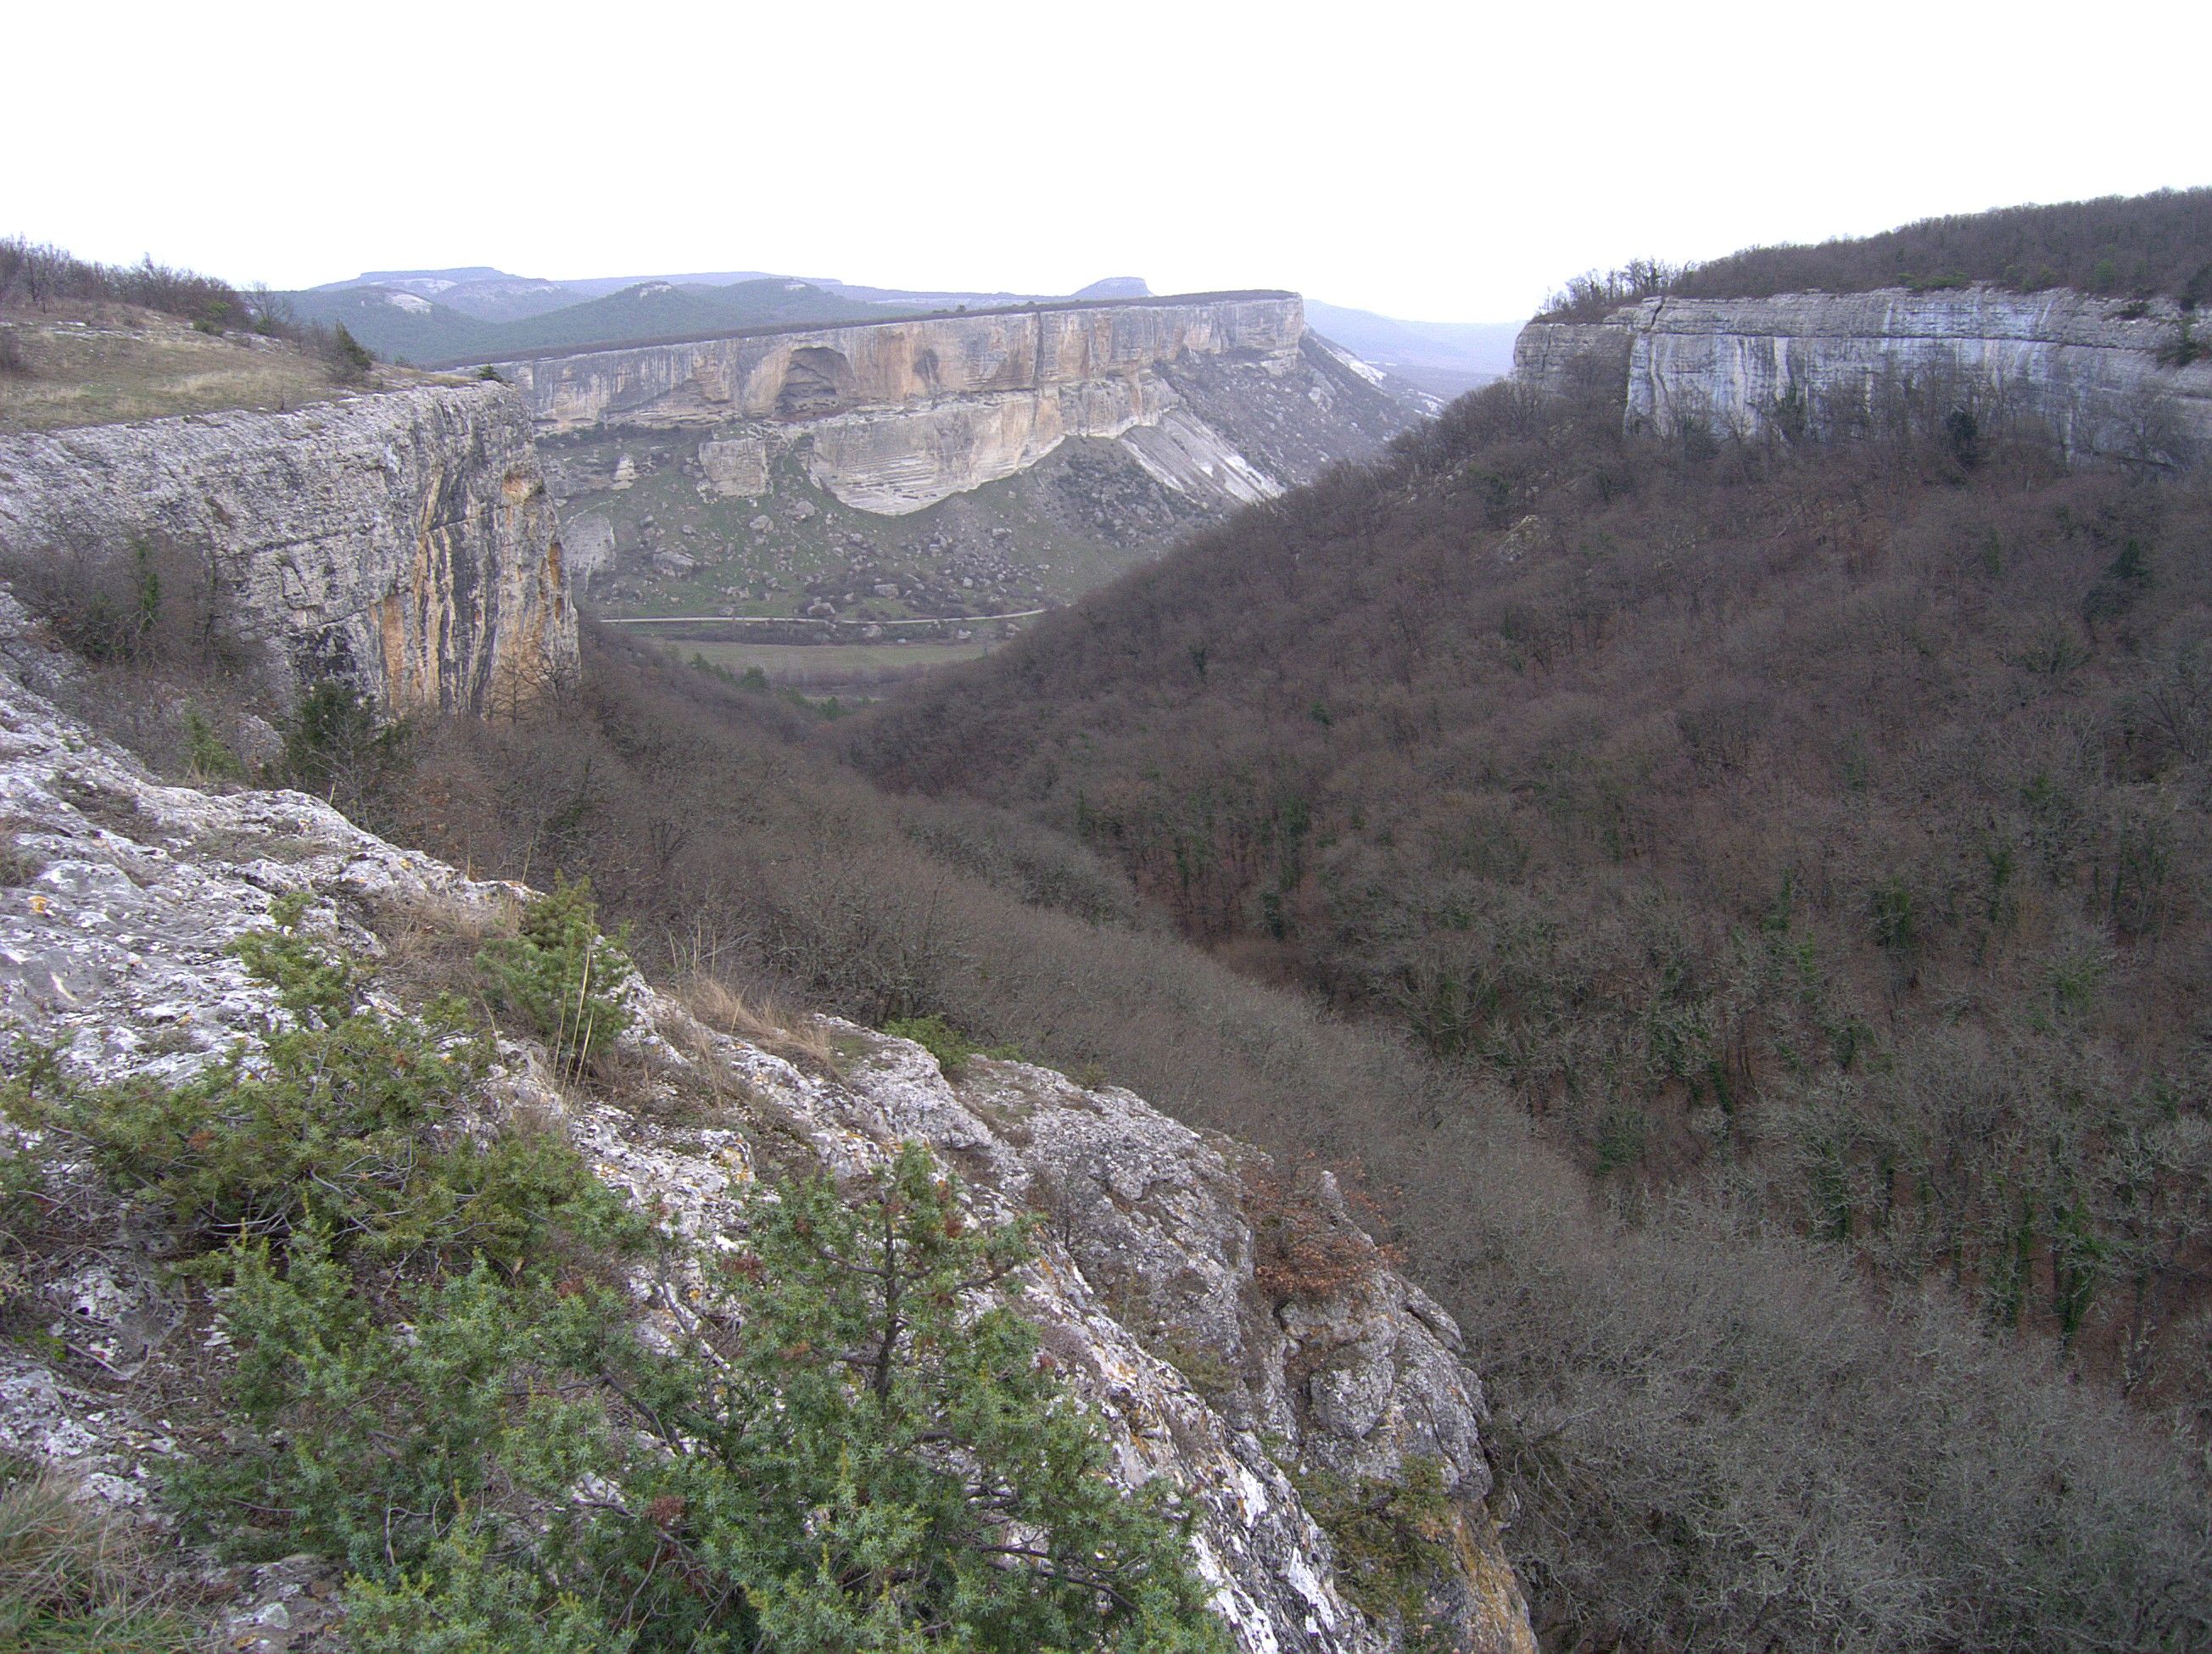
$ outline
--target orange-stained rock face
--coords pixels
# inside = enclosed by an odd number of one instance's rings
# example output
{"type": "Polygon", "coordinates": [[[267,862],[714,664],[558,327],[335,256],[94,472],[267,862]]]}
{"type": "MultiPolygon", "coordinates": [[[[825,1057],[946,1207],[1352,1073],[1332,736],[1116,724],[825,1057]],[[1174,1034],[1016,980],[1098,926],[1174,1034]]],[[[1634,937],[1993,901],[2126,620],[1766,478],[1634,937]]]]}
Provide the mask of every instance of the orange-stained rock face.
{"type": "Polygon", "coordinates": [[[207,556],[224,625],[263,652],[273,672],[296,680],[335,672],[395,715],[438,709],[507,714],[577,672],[576,623],[527,411],[505,387],[483,383],[362,396],[289,414],[227,413],[0,438],[0,550],[9,560],[49,555],[62,546],[122,547],[149,538],[207,556]]]}
{"type": "MultiPolygon", "coordinates": [[[[622,348],[497,365],[530,404],[541,432],[557,435],[599,426],[711,427],[719,434],[699,451],[711,489],[756,498],[768,488],[767,467],[775,453],[800,446],[810,477],[845,503],[876,514],[899,515],[1028,468],[1069,437],[1114,438],[1159,425],[1178,402],[1161,368],[1212,357],[1267,363],[1284,375],[1295,372],[1305,332],[1302,300],[1288,295],[992,312],[769,332],[659,346],[622,348]]],[[[1255,473],[1228,495],[1247,500],[1278,492],[1281,483],[1255,473]]]]}

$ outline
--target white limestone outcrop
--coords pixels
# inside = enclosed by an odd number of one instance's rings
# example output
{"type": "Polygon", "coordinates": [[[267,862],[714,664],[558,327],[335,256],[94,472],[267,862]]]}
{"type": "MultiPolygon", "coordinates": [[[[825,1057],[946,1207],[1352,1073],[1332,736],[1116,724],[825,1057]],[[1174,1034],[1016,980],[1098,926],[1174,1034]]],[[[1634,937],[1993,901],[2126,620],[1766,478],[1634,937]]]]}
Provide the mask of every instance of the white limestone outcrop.
{"type": "Polygon", "coordinates": [[[497,714],[575,676],[579,648],[561,540],[526,411],[513,392],[493,384],[429,386],[318,404],[294,413],[226,412],[0,437],[0,562],[127,556],[135,544],[161,545],[204,566],[223,629],[262,654],[276,678],[343,675],[393,714],[444,709],[497,714]]]}
{"type": "Polygon", "coordinates": [[[2063,289],[2024,294],[1978,285],[1963,289],[1790,294],[1756,299],[1650,298],[1620,308],[1598,322],[1530,322],[1515,350],[1516,378],[1557,391],[1581,386],[1619,394],[1627,427],[1668,435],[1693,423],[1721,435],[1808,435],[1819,439],[1884,427],[1917,406],[1967,406],[1981,419],[2043,432],[2069,457],[2179,464],[2212,448],[2212,321],[2182,313],[2171,301],[2124,302],[2063,289]]]}
{"type": "Polygon", "coordinates": [[[1289,294],[1052,306],[758,333],[493,364],[525,396],[543,433],[559,435],[597,428],[704,429],[696,454],[706,494],[758,498],[771,491],[775,458],[794,453],[814,484],[860,511],[896,517],[1028,469],[1071,438],[1122,439],[1174,424],[1165,441],[1130,442],[1157,481],[1215,507],[1273,496],[1316,467],[1280,456],[1246,453],[1211,423],[1206,397],[1173,373],[1207,364],[1249,368],[1239,386],[1299,404],[1308,424],[1341,424],[1308,446],[1342,458],[1401,429],[1407,416],[1339,351],[1317,363],[1308,344],[1301,300],[1289,294]],[[1337,404],[1361,399],[1358,415],[1337,404]]]}
{"type": "MultiPolygon", "coordinates": [[[[1109,1436],[1115,1476],[1131,1487],[1166,1476],[1194,1510],[1194,1560],[1244,1654],[1387,1654],[1408,1628],[1372,1621],[1349,1599],[1295,1476],[1397,1477],[1417,1458],[1432,1464],[1450,1494],[1442,1548],[1451,1562],[1423,1604],[1430,1637],[1466,1654],[1534,1654],[1523,1601],[1488,1513],[1483,1396],[1449,1317],[1391,1267],[1323,1187],[1315,1219],[1359,1264],[1348,1279],[1286,1301],[1255,1280],[1255,1237],[1245,1196],[1251,1152],[1181,1126],[1123,1090],[1083,1085],[1044,1067],[979,1059],[956,1085],[920,1046],[840,1023],[841,1071],[799,1067],[769,1049],[703,1026],[676,1003],[640,986],[627,1043],[647,1085],[729,1098],[726,1110],[692,1119],[556,1083],[541,1049],[507,1041],[486,1106],[561,1122],[599,1174],[676,1231],[708,1244],[739,1233],[759,1152],[848,1171],[884,1163],[903,1140],[923,1141],[960,1175],[973,1209],[990,1221],[1042,1213],[1019,1305],[1040,1324],[1043,1347],[1109,1436]]],[[[289,891],[310,896],[309,924],[373,957],[409,926],[481,924],[521,894],[374,838],[308,795],[168,787],[22,683],[46,668],[14,601],[0,591],[0,804],[12,872],[0,891],[0,1018],[25,1036],[55,1044],[88,1077],[174,1081],[265,1035],[275,999],[226,949],[289,891]]],[[[175,1396],[169,1362],[203,1361],[155,1257],[159,1237],[118,1220],[109,1242],[52,1277],[19,1280],[65,1337],[0,1346],[0,1446],[79,1475],[93,1498],[159,1512],[159,1470],[179,1447],[172,1398],[140,1409],[131,1398],[175,1396]],[[90,1352],[109,1377],[89,1389],[52,1352],[90,1352]]],[[[224,1646],[264,1647],[280,1611],[290,1654],[334,1649],[328,1586],[304,1557],[243,1582],[224,1646]]]]}

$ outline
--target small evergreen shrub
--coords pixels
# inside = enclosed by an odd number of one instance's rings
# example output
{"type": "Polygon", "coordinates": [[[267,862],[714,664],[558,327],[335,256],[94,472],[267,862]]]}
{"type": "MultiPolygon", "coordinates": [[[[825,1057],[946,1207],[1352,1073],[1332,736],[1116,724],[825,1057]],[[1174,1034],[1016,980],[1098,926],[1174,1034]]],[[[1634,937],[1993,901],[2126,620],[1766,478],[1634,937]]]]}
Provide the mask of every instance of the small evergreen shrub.
{"type": "Polygon", "coordinates": [[[1012,1061],[1022,1060],[1018,1048],[1010,1043],[994,1046],[982,1045],[934,1013],[924,1016],[891,1019],[884,1025],[884,1033],[923,1045],[938,1061],[942,1073],[949,1079],[957,1079],[964,1073],[967,1063],[975,1056],[1012,1061]]]}
{"type": "Polygon", "coordinates": [[[457,1002],[443,1001],[420,1019],[387,1013],[366,1002],[356,964],[324,949],[299,929],[306,901],[295,894],[276,903],[274,928],[246,934],[232,949],[257,978],[275,986],[289,1021],[268,1031],[264,1052],[249,1061],[242,1049],[179,1086],[143,1079],[104,1087],[72,1082],[51,1051],[21,1049],[0,1103],[17,1122],[67,1134],[118,1186],[158,1201],[192,1244],[227,1268],[228,1244],[262,1242],[282,1247],[305,1228],[337,1252],[359,1246],[394,1259],[428,1254],[464,1262],[478,1252],[510,1263],[542,1243],[547,1221],[557,1213],[586,1219],[594,1231],[610,1227],[614,1199],[564,1144],[544,1133],[515,1130],[486,1141],[455,1125],[454,1109],[481,1081],[487,1046],[466,1027],[457,1002]]]}
{"type": "Polygon", "coordinates": [[[246,773],[243,763],[198,707],[188,707],[184,715],[187,765],[193,779],[202,781],[241,781],[246,773]]]}
{"type": "Polygon", "coordinates": [[[556,874],[556,890],[526,904],[517,937],[494,941],[478,954],[478,962],[495,997],[508,1008],[524,1016],[550,1043],[557,1067],[579,1069],[611,1045],[633,1019],[623,996],[635,970],[622,947],[625,938],[607,939],[599,929],[589,879],[572,884],[556,874]]]}
{"type": "Polygon", "coordinates": [[[635,1336],[623,1293],[536,1257],[391,1292],[307,1234],[280,1272],[259,1248],[243,1256],[226,1323],[241,1363],[229,1393],[245,1447],[182,1481],[201,1514],[228,1512],[248,1548],[311,1547],[351,1566],[347,1632],[358,1654],[449,1648],[484,1654],[599,1651],[963,1648],[1221,1654],[1226,1641],[1189,1563],[1181,1521],[1158,1492],[1129,1497],[1106,1475],[1107,1450],[1085,1413],[1067,1405],[1029,1326],[1006,1308],[976,1312],[970,1298],[1027,1259],[1020,1229],[976,1230],[926,1150],[913,1146],[852,1198],[824,1178],[781,1185],[752,1208],[750,1253],[707,1261],[696,1316],[650,1344],[635,1336]]]}
{"type": "Polygon", "coordinates": [[[404,723],[380,723],[370,702],[349,684],[333,678],[314,683],[303,695],[285,725],[283,769],[285,783],[325,799],[351,818],[380,809],[408,766],[408,730],[404,723]]]}
{"type": "Polygon", "coordinates": [[[334,327],[328,342],[326,354],[334,376],[343,380],[357,382],[367,379],[375,364],[375,356],[357,341],[341,322],[334,327]]]}
{"type": "Polygon", "coordinates": [[[318,1228],[300,1234],[281,1262],[263,1245],[239,1250],[224,1324],[240,1359],[223,1396],[239,1444],[173,1474],[170,1487],[198,1524],[246,1555],[276,1555],[304,1548],[342,1562],[359,1575],[384,1579],[425,1558],[533,1439],[558,1433],[561,1390],[598,1370],[601,1353],[618,1335],[623,1301],[608,1286],[560,1271],[544,1250],[518,1257],[512,1271],[480,1258],[465,1272],[426,1283],[391,1283],[349,1267],[318,1228]]]}
{"type": "MultiPolygon", "coordinates": [[[[170,1472],[168,1491],[194,1530],[249,1557],[308,1550],[351,1570],[346,1636],[359,1654],[441,1649],[494,1654],[957,1647],[985,1654],[1225,1654],[1228,1641],[1188,1554],[1187,1521],[1163,1483],[1133,1496],[1110,1478],[1109,1450],[1086,1412],[1069,1403],[1030,1325],[1003,1303],[1030,1254],[1025,1227],[979,1228],[926,1149],[915,1146],[850,1191],[820,1176],[757,1197],[736,1256],[662,1239],[660,1280],[690,1283],[642,1335],[630,1278],[649,1234],[641,1219],[550,1133],[479,1141],[458,1116],[482,1076],[487,1046],[450,1000],[418,1019],[369,1002],[360,963],[304,933],[305,897],[291,896],[234,951],[281,1003],[258,1055],[222,1061],[180,1086],[74,1085],[52,1051],[20,1050],[3,1099],[16,1122],[71,1138],[116,1183],[165,1203],[194,1249],[221,1245],[222,1321],[236,1365],[221,1388],[221,1447],[170,1472]]],[[[623,1019],[604,993],[632,969],[596,927],[587,885],[563,884],[526,914],[521,937],[485,951],[487,972],[579,1052],[623,1019]]],[[[38,1626],[75,1598],[8,1595],[9,1503],[0,1498],[0,1628],[38,1626]]],[[[112,1618],[78,1641],[53,1636],[30,1647],[169,1650],[112,1618]]]]}

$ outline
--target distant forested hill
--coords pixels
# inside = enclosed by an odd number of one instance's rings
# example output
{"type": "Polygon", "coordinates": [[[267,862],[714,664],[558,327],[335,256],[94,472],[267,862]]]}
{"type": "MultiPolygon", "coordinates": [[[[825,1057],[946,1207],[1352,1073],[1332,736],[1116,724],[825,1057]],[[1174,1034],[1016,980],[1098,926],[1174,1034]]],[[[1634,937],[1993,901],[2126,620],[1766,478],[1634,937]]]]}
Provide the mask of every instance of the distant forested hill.
{"type": "Polygon", "coordinates": [[[1927,288],[1988,283],[2025,291],[2057,287],[2131,298],[2168,297],[2188,308],[2212,301],[2212,187],[1933,217],[1875,235],[1807,245],[1762,246],[1679,269],[1649,261],[1578,278],[1553,300],[1547,314],[1588,317],[1639,297],[1661,292],[1708,298],[1758,297],[1793,291],[1854,292],[1888,287],[1927,288]]]}

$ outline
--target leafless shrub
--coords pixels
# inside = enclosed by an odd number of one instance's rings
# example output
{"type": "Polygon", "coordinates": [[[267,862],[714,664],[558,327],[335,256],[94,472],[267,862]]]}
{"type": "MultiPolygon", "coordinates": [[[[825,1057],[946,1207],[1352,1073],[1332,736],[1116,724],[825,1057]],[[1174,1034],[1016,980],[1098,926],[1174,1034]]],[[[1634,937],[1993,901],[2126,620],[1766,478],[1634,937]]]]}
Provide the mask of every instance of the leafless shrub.
{"type": "MultiPolygon", "coordinates": [[[[1732,1648],[2181,1645],[2208,1630],[2203,1493],[2140,1414],[2203,1392],[2165,1327],[2191,1324],[2181,1284],[2204,1225],[2187,1143],[2146,1134],[2093,1073],[2172,1072],[2170,1008],[2206,991],[2186,882],[2137,910],[2160,948],[2119,936],[2101,985],[2078,927],[2105,924],[2128,821],[2108,809],[2118,697],[2147,690],[2203,598],[2197,573],[2158,563],[2162,607],[2124,654],[2102,628],[2073,696],[2022,696],[2002,642],[2021,613],[2069,612],[2127,533],[2187,539],[2195,506],[2113,478],[1948,479],[1887,454],[1759,454],[1707,468],[1498,398],[1408,444],[1375,477],[1345,477],[1233,527],[854,733],[854,749],[903,781],[1034,800],[1035,819],[887,798],[838,769],[794,715],[589,629],[584,682],[518,723],[426,725],[398,826],[475,872],[591,874],[607,915],[635,921],[637,951],[714,978],[689,989],[707,1026],[766,1025],[765,994],[866,1019],[925,1012],[1073,1070],[1091,1065],[1186,1118],[1296,1158],[1363,1162],[1388,1199],[1407,1268],[1460,1316],[1496,1411],[1490,1442],[1522,1513],[1508,1535],[1553,1645],[1732,1648]],[[2051,1183],[2018,1293],[1990,1272],[2023,1167],[2083,1165],[2085,1211],[2117,1247],[2123,1209],[2160,1213],[2131,1245],[2175,1284],[2140,1315],[2110,1272],[2057,1372],[2074,1277],[2051,1272],[2051,1183]],[[1390,1024],[1257,984],[1138,916],[1143,903],[1349,1010],[1447,1005],[1462,1032],[1425,1061],[1390,1024]],[[1727,730],[1727,763],[1693,763],[1674,713],[1738,678],[1766,690],[1766,714],[1727,730]],[[1553,526],[1520,562],[1480,557],[1500,496],[1553,526]],[[1505,659],[1507,611],[1562,620],[1546,665],[1505,659]],[[1648,1122],[1643,1160],[1583,1177],[1632,1110],[1648,1122]],[[2133,1146],[2050,1134],[2086,1111],[2133,1146]],[[1081,830],[1091,854],[1047,853],[1036,835],[1056,824],[1081,830]],[[1852,1245],[1790,1237],[1835,1209],[1852,1245]],[[1895,530],[1930,499],[1948,513],[1921,538],[1895,530]],[[1893,881],[1911,903],[1876,925],[1874,892],[1893,881]],[[1899,1146],[1928,1142],[1929,1197],[1899,1146]],[[1898,986],[1890,960],[1910,939],[1917,984],[1898,986]],[[1988,1327],[2011,1292],[2021,1328],[1988,1327]],[[2109,1404],[2126,1371],[2136,1417],[2109,1404]]],[[[1277,1284],[1316,1278],[1296,1231],[1277,1284]]],[[[2185,814],[2174,855],[2204,854],[2185,814]]]]}

